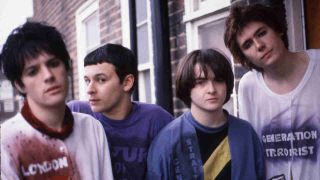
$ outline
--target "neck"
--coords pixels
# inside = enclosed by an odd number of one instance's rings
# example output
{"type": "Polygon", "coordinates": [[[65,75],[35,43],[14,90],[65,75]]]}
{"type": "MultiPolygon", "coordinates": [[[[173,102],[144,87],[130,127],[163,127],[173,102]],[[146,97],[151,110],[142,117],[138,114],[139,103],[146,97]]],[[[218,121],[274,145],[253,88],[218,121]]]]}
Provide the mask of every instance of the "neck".
{"type": "Polygon", "coordinates": [[[59,104],[61,105],[56,105],[53,107],[46,107],[40,106],[35,103],[32,101],[28,101],[28,102],[30,109],[35,117],[45,124],[49,127],[55,130],[59,131],[62,129],[62,125],[64,120],[65,115],[65,111],[66,105],[63,103],[59,104]]]}
{"type": "Polygon", "coordinates": [[[287,49],[277,61],[277,63],[273,66],[264,70],[263,75],[271,79],[286,79],[296,72],[296,70],[301,68],[301,65],[307,64],[307,59],[305,54],[301,52],[289,52],[287,49]]]}
{"type": "Polygon", "coordinates": [[[289,52],[289,51],[283,55],[276,65],[264,71],[263,74],[264,79],[268,87],[273,91],[277,93],[282,94],[289,92],[295,88],[299,83],[303,77],[307,69],[308,65],[308,57],[302,52],[289,52]]]}
{"type": "Polygon", "coordinates": [[[226,115],[223,111],[223,109],[221,109],[214,111],[209,112],[203,111],[197,111],[197,109],[191,108],[191,113],[197,122],[203,125],[203,126],[210,127],[219,127],[226,123],[227,119],[226,115]]]}
{"type": "Polygon", "coordinates": [[[121,103],[117,105],[118,106],[109,111],[105,112],[102,113],[102,114],[110,119],[115,120],[123,120],[131,113],[133,106],[132,102],[131,101],[129,97],[128,100],[121,103]]]}

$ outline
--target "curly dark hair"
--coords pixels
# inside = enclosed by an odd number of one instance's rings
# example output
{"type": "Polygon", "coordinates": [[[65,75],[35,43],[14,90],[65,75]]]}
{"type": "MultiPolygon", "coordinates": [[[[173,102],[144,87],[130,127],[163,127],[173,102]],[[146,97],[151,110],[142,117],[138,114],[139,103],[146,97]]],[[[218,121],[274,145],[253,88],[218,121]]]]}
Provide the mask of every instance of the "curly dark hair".
{"type": "Polygon", "coordinates": [[[246,5],[236,4],[232,6],[231,5],[230,14],[226,21],[225,25],[224,40],[225,44],[232,54],[235,60],[241,63],[245,67],[249,68],[250,70],[254,69],[261,72],[262,68],[258,67],[249,61],[245,56],[241,50],[237,41],[237,35],[242,32],[245,26],[252,22],[260,22],[265,24],[278,33],[283,34],[281,37],[284,44],[286,48],[288,48],[287,25],[286,21],[283,21],[280,16],[274,8],[260,4],[246,5]]]}

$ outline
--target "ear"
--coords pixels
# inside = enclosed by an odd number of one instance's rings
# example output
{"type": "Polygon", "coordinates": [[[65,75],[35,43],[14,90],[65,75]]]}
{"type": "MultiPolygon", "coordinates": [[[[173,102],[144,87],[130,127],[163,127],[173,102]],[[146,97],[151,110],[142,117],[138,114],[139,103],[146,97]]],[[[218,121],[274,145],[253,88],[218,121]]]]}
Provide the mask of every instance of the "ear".
{"type": "Polygon", "coordinates": [[[25,91],[23,86],[21,85],[16,81],[14,83],[15,88],[22,94],[25,94],[25,91]]]}
{"type": "Polygon", "coordinates": [[[126,75],[122,83],[123,87],[123,89],[125,92],[129,92],[132,88],[134,84],[135,79],[133,75],[131,74],[127,74],[129,75],[126,75]]]}

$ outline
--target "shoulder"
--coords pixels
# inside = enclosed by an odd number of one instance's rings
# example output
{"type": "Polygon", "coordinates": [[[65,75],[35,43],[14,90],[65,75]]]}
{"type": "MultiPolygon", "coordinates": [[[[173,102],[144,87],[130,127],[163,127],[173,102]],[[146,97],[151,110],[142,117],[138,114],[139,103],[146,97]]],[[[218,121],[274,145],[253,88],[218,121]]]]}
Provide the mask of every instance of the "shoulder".
{"type": "Polygon", "coordinates": [[[72,100],[67,103],[67,105],[73,113],[74,112],[79,112],[88,114],[93,115],[94,113],[91,109],[91,108],[88,101],[72,100]]]}
{"type": "Polygon", "coordinates": [[[260,142],[259,138],[256,132],[252,126],[248,121],[243,120],[236,117],[231,117],[229,122],[229,126],[228,135],[233,144],[235,143],[252,142],[255,144],[260,142]],[[241,134],[241,136],[238,135],[241,134]]]}
{"type": "Polygon", "coordinates": [[[245,131],[243,132],[250,130],[250,131],[254,131],[252,125],[247,121],[239,118],[232,115],[229,115],[228,119],[229,121],[229,127],[232,129],[236,129],[240,131],[245,131]]]}
{"type": "Polygon", "coordinates": [[[244,74],[240,80],[239,85],[240,86],[244,87],[249,86],[253,84],[257,81],[257,76],[258,72],[254,70],[250,71],[248,71],[248,72],[244,74]]]}
{"type": "Polygon", "coordinates": [[[174,118],[173,117],[171,114],[161,107],[157,105],[153,104],[144,103],[140,102],[133,102],[136,107],[135,113],[139,114],[143,114],[144,117],[149,117],[153,119],[153,118],[158,119],[166,119],[170,121],[174,118]]]}
{"type": "Polygon", "coordinates": [[[18,114],[2,123],[1,126],[1,144],[7,142],[11,144],[15,141],[18,136],[17,134],[19,133],[19,138],[22,134],[24,136],[32,134],[36,132],[36,131],[24,118],[19,112],[18,114]],[[14,140],[11,139],[15,138],[14,139],[14,140]]]}
{"type": "Polygon", "coordinates": [[[74,119],[75,125],[80,126],[84,128],[91,126],[95,127],[100,126],[100,122],[90,115],[77,112],[72,112],[73,117],[74,119]]]}
{"type": "Polygon", "coordinates": [[[89,102],[87,101],[76,100],[72,100],[68,102],[67,105],[71,108],[84,107],[84,108],[88,107],[90,108],[89,102]]]}
{"type": "Polygon", "coordinates": [[[5,137],[3,136],[2,135],[8,134],[10,132],[23,129],[27,129],[29,124],[26,122],[24,118],[21,114],[22,113],[18,113],[18,114],[2,123],[1,126],[1,138],[5,137]],[[7,133],[4,133],[5,132],[7,133]]]}
{"type": "Polygon", "coordinates": [[[165,113],[166,115],[166,113],[170,114],[168,112],[161,107],[157,105],[153,104],[146,103],[134,101],[133,103],[138,107],[140,111],[146,112],[150,112],[151,110],[151,114],[153,112],[165,113]]]}
{"type": "Polygon", "coordinates": [[[184,114],[179,117],[175,119],[169,123],[161,130],[156,138],[158,141],[165,142],[167,140],[173,140],[175,136],[176,137],[179,136],[182,124],[184,123],[184,114]]]}
{"type": "Polygon", "coordinates": [[[93,117],[90,115],[76,112],[72,112],[72,113],[74,120],[74,133],[72,133],[76,136],[80,136],[83,137],[88,138],[95,134],[95,135],[104,133],[104,129],[101,123],[93,117]]]}
{"type": "Polygon", "coordinates": [[[309,49],[305,51],[308,55],[314,57],[315,56],[319,56],[320,54],[320,49],[309,49]]]}
{"type": "Polygon", "coordinates": [[[238,91],[239,98],[247,97],[252,96],[258,92],[257,90],[261,89],[262,85],[262,83],[259,79],[259,72],[258,72],[254,70],[248,72],[240,79],[238,91]]]}
{"type": "Polygon", "coordinates": [[[320,63],[320,49],[308,49],[310,50],[306,50],[305,52],[308,56],[311,62],[315,64],[313,65],[319,65],[320,63]]]}

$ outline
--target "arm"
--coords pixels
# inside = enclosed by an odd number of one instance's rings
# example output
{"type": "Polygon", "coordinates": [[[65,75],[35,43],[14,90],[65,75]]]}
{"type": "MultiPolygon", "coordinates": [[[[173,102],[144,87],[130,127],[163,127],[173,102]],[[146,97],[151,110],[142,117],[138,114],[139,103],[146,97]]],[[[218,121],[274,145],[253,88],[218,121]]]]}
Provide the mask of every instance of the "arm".
{"type": "Polygon", "coordinates": [[[2,136],[1,143],[1,180],[6,180],[17,179],[21,179],[19,178],[19,174],[20,174],[18,169],[19,169],[14,159],[13,160],[13,156],[10,156],[10,152],[5,147],[8,145],[4,142],[7,142],[3,139],[4,135],[3,128],[1,128],[1,138],[2,136]]]}
{"type": "Polygon", "coordinates": [[[113,180],[113,177],[112,168],[110,154],[107,137],[106,136],[103,128],[100,122],[96,121],[95,121],[98,125],[96,131],[96,133],[98,141],[98,146],[99,156],[100,174],[101,179],[113,180]]]}
{"type": "Polygon", "coordinates": [[[147,159],[147,172],[146,179],[149,180],[164,180],[175,179],[173,176],[174,173],[172,172],[173,170],[172,166],[173,162],[172,161],[172,157],[168,147],[170,143],[169,139],[163,138],[160,136],[163,134],[159,134],[161,135],[155,139],[151,145],[149,151],[147,159]]]}
{"type": "Polygon", "coordinates": [[[265,180],[266,178],[265,160],[264,153],[263,145],[262,144],[253,128],[252,129],[253,137],[253,141],[255,144],[255,165],[256,169],[257,177],[258,180],[265,180]]]}

